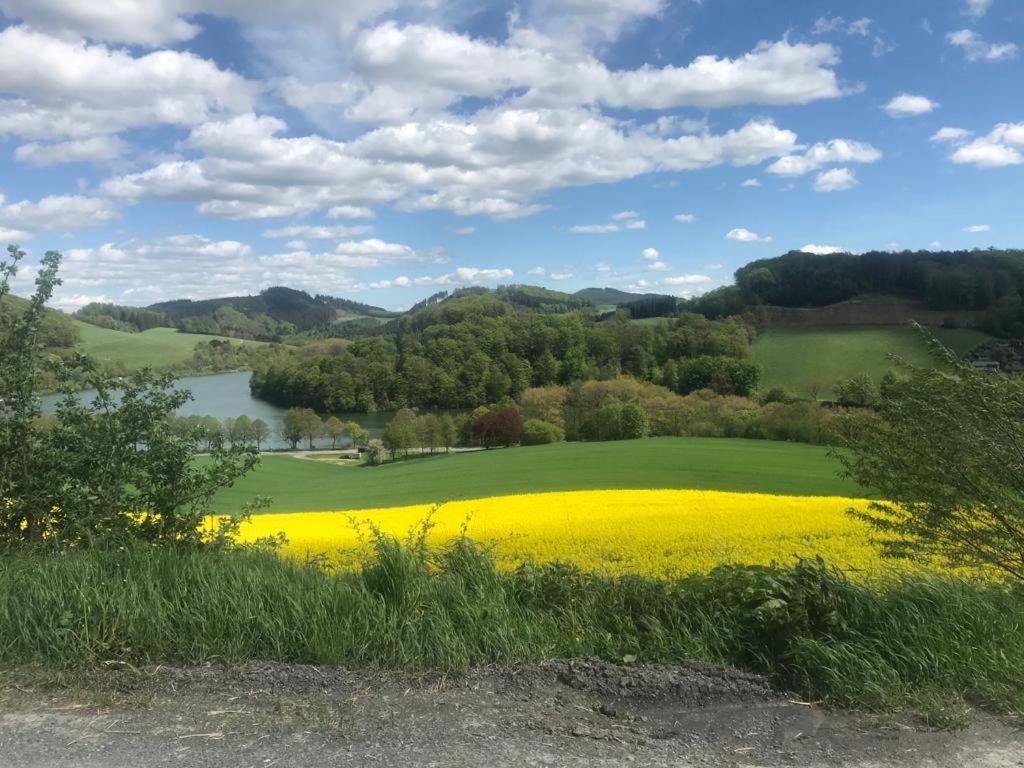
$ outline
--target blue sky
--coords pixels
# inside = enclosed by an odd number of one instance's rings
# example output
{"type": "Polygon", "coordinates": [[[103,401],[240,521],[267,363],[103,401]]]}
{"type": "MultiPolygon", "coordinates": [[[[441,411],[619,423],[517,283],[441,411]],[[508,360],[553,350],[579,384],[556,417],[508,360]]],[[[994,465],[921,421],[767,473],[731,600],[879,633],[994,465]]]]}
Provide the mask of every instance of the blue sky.
{"type": "MultiPolygon", "coordinates": [[[[1024,4],[1016,0],[812,2],[805,0],[527,0],[517,3],[287,0],[138,0],[115,8],[72,0],[0,0],[0,240],[20,242],[32,255],[59,248],[67,258],[58,303],[69,310],[95,299],[142,305],[167,298],[245,294],[278,283],[395,308],[459,285],[531,282],[570,291],[593,284],[690,296],[728,282],[738,265],[791,250],[1020,247],[1024,241],[1024,4]]],[[[27,291],[32,270],[26,270],[17,288],[27,291]]]]}

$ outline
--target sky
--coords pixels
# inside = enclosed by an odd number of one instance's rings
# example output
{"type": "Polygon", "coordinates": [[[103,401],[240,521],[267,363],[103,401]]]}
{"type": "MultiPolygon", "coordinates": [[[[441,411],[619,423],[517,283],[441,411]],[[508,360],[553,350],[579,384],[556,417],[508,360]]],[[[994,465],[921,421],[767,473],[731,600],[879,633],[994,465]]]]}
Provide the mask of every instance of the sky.
{"type": "Polygon", "coordinates": [[[532,0],[485,2],[469,0],[128,0],[93,4],[76,0],[0,0],[0,242],[18,243],[30,254],[14,292],[30,293],[34,262],[48,249],[66,256],[55,304],[69,311],[95,300],[143,306],[166,299],[244,295],[280,284],[398,309],[434,292],[469,285],[528,283],[569,291],[595,285],[690,296],[730,283],[736,267],[789,251],[1014,247],[1024,246],[1024,16],[1023,0],[532,0]]]}

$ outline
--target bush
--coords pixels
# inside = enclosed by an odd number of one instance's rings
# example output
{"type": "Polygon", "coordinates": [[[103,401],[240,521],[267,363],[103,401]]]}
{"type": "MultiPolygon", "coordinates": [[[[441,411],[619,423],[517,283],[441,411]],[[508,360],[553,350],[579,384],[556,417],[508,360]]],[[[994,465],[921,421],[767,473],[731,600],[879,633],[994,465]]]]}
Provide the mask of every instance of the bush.
{"type": "Polygon", "coordinates": [[[558,426],[539,419],[526,419],[523,424],[522,445],[537,445],[554,443],[563,441],[565,438],[564,430],[558,426]]]}

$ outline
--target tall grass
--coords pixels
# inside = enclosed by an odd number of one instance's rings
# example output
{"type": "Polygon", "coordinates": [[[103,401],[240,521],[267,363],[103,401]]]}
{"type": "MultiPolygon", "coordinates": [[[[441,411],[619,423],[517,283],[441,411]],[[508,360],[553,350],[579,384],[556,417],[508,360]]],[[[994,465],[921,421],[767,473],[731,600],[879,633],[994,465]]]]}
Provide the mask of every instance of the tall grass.
{"type": "Polygon", "coordinates": [[[456,670],[488,662],[521,662],[580,655],[660,661],[696,659],[754,670],[807,697],[873,710],[963,700],[1003,711],[1024,712],[1024,595],[1005,588],[947,579],[907,578],[869,586],[854,584],[819,562],[804,562],[792,567],[722,567],[708,575],[670,582],[633,577],[601,578],[568,566],[528,564],[511,573],[496,571],[488,553],[464,538],[439,551],[383,538],[360,573],[336,573],[257,552],[202,553],[144,549],[79,552],[56,557],[13,551],[0,558],[0,665],[35,663],[73,667],[110,659],[138,662],[197,663],[212,659],[266,659],[357,667],[456,670]]]}

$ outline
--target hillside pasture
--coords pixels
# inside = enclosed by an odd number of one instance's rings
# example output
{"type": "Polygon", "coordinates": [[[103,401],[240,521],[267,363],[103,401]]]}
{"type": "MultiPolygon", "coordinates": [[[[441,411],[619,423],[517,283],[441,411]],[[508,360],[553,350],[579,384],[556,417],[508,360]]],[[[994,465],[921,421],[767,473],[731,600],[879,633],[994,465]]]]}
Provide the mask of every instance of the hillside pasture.
{"type": "Polygon", "coordinates": [[[570,443],[433,456],[376,467],[342,466],[285,456],[266,456],[254,472],[218,494],[214,509],[221,514],[239,510],[252,497],[269,496],[274,500],[268,512],[366,509],[550,491],[626,489],[690,489],[814,496],[864,496],[858,485],[837,476],[838,463],[820,446],[743,439],[663,437],[629,441],[570,443]]]}
{"type": "MultiPolygon", "coordinates": [[[[914,365],[925,366],[933,364],[924,340],[915,329],[909,326],[823,326],[767,328],[753,342],[753,358],[763,368],[759,388],[762,392],[778,386],[800,397],[833,398],[835,383],[840,379],[866,373],[877,382],[887,371],[896,367],[890,356],[895,355],[914,365]]],[[[961,355],[990,339],[988,335],[972,329],[931,328],[931,332],[943,343],[961,355]]]]}
{"type": "Polygon", "coordinates": [[[214,339],[229,341],[233,344],[259,344],[263,342],[243,341],[210,335],[184,333],[172,328],[155,328],[139,333],[131,333],[107,329],[76,320],[75,324],[79,331],[80,339],[77,350],[102,362],[115,364],[120,363],[129,369],[136,369],[148,366],[163,366],[186,361],[191,358],[195,346],[200,343],[207,343],[214,339]]]}

